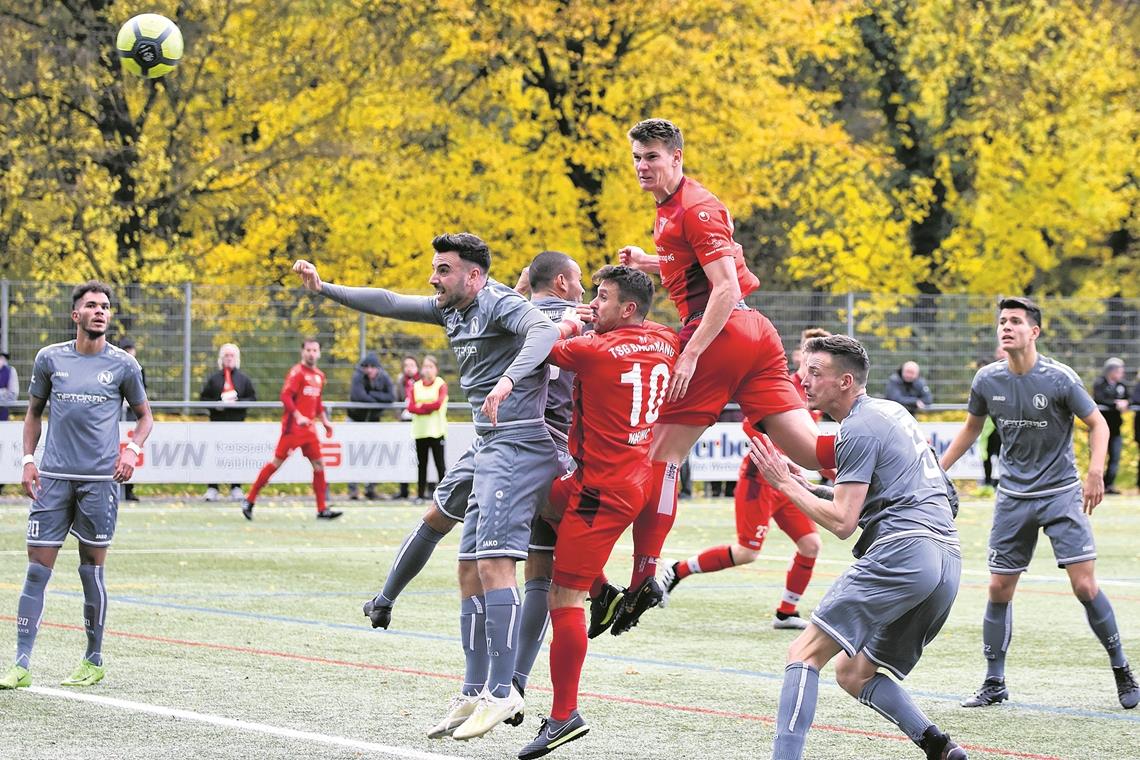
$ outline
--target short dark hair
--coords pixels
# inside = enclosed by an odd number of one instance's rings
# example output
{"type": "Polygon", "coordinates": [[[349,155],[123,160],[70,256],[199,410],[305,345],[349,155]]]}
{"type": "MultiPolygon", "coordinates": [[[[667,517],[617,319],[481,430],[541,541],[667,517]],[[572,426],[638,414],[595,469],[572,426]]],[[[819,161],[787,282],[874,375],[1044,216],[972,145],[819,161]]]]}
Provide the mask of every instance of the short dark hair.
{"type": "Polygon", "coordinates": [[[649,118],[638,123],[628,131],[628,139],[645,144],[656,141],[664,143],[671,150],[683,149],[683,137],[680,129],[670,121],[658,118],[649,118]]]}
{"type": "Polygon", "coordinates": [[[1040,308],[1031,298],[1018,296],[1016,297],[1006,297],[1001,299],[998,305],[999,311],[1005,309],[1019,309],[1024,311],[1035,326],[1042,327],[1042,313],[1040,308]]]}
{"type": "Polygon", "coordinates": [[[319,347],[320,343],[319,337],[314,336],[308,336],[303,338],[301,345],[303,349],[308,343],[316,343],[319,347]]]}
{"type": "Polygon", "coordinates": [[[432,241],[432,246],[436,252],[454,252],[462,259],[478,266],[485,274],[489,273],[491,262],[491,255],[488,245],[479,237],[471,233],[463,232],[459,233],[447,233],[436,236],[432,241]]]}
{"type": "Polygon", "coordinates": [[[611,281],[617,285],[619,297],[622,301],[634,301],[637,305],[637,312],[643,318],[648,315],[652,303],[654,292],[653,280],[645,273],[624,265],[607,265],[596,271],[592,276],[595,285],[599,286],[604,281],[611,281]]]}
{"type": "Polygon", "coordinates": [[[869,375],[870,363],[869,357],[863,345],[857,340],[851,337],[843,335],[829,335],[829,336],[809,338],[803,345],[803,350],[807,353],[827,353],[833,357],[845,371],[850,372],[859,386],[865,386],[869,375]]]}
{"type": "Polygon", "coordinates": [[[113,295],[110,286],[100,281],[94,280],[90,280],[75,287],[72,292],[72,302],[73,310],[80,299],[89,292],[94,292],[106,295],[109,301],[113,301],[113,295]]]}
{"type": "Polygon", "coordinates": [[[567,273],[574,262],[571,257],[563,252],[548,250],[540,253],[534,258],[528,268],[530,286],[532,291],[545,289],[550,287],[556,277],[560,274],[567,273]]]}

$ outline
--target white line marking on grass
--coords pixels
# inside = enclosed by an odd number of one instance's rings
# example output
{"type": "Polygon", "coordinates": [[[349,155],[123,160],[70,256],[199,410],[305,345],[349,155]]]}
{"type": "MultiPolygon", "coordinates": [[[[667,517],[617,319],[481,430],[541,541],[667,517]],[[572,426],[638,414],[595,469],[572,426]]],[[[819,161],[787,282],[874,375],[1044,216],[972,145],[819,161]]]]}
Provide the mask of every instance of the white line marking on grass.
{"type": "Polygon", "coordinates": [[[176,718],[230,728],[342,747],[373,752],[401,758],[411,758],[415,760],[464,760],[460,757],[419,751],[406,748],[372,743],[348,738],[298,730],[177,709],[78,692],[73,692],[50,688],[31,686],[26,691],[42,695],[114,707],[125,710],[176,718]]]}

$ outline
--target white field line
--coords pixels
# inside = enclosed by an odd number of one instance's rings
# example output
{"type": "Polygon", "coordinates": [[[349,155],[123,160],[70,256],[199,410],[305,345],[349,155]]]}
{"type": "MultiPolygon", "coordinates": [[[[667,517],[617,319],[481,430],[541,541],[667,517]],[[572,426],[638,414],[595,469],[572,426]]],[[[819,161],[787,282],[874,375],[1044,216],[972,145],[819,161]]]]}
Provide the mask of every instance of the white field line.
{"type": "Polygon", "coordinates": [[[79,692],[71,692],[58,689],[32,686],[26,691],[45,696],[97,704],[124,710],[192,721],[244,731],[253,732],[376,753],[401,758],[410,758],[414,760],[463,760],[460,757],[419,751],[406,748],[379,744],[319,733],[303,731],[265,724],[245,721],[189,711],[79,692]]]}

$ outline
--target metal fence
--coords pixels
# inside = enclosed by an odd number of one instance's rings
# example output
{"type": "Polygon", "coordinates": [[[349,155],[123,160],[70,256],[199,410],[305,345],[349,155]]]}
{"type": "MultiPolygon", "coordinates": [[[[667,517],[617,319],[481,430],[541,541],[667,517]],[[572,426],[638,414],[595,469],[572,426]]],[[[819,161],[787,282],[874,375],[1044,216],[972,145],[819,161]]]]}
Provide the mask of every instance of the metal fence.
{"type": "MultiPolygon", "coordinates": [[[[110,340],[133,339],[146,374],[149,396],[161,402],[195,401],[206,377],[216,369],[217,349],[223,342],[235,342],[242,350],[242,369],[255,382],[259,400],[275,400],[287,370],[299,359],[301,338],[315,334],[322,342],[321,366],[328,375],[327,400],[347,400],[352,371],[365,351],[376,351],[389,374],[396,378],[403,355],[435,354],[457,400],[456,365],[440,329],[362,315],[296,288],[146,283],[117,288],[110,340]]],[[[867,346],[872,362],[869,392],[880,394],[890,374],[905,360],[917,360],[938,404],[961,404],[967,400],[970,381],[977,367],[993,359],[995,343],[995,296],[798,293],[759,292],[747,299],[771,318],[780,331],[788,352],[798,343],[801,330],[815,326],[857,337],[867,346]]],[[[1121,356],[1132,373],[1140,362],[1140,298],[1110,299],[1045,298],[1040,301],[1045,316],[1044,335],[1038,344],[1044,352],[1070,365],[1091,385],[1108,356],[1121,356]]],[[[24,397],[35,353],[44,345],[73,338],[75,329],[70,319],[72,284],[0,280],[0,349],[10,353],[24,397]]],[[[661,297],[653,318],[676,325],[676,310],[661,297]]]]}

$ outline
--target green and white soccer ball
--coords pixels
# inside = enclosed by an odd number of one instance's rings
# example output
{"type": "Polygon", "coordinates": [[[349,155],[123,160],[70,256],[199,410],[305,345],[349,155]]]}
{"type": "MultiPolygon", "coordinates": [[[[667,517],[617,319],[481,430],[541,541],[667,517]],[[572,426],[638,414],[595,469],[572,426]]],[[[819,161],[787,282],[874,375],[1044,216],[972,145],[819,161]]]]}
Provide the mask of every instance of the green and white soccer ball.
{"type": "Polygon", "coordinates": [[[122,25],[117,34],[116,47],[123,69],[133,74],[150,78],[158,78],[172,71],[181,59],[183,52],[183,37],[176,24],[162,15],[151,13],[144,13],[133,17],[122,25]]]}

